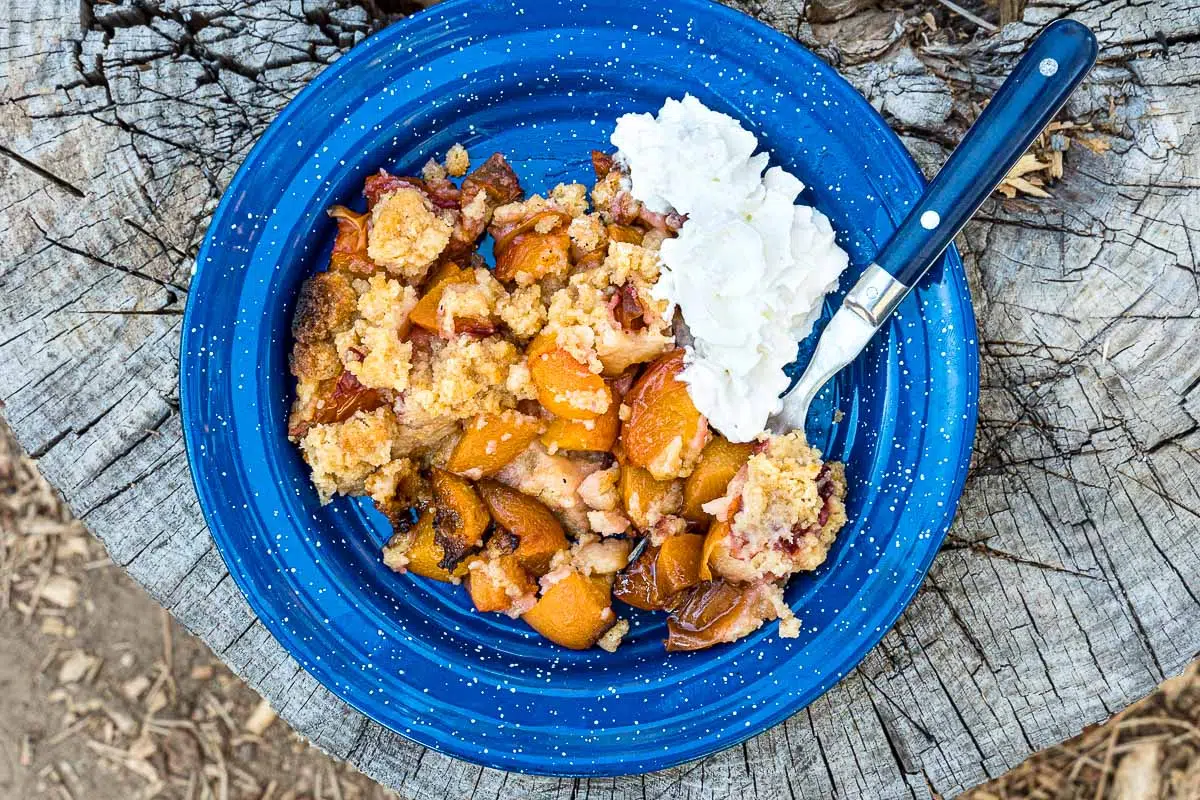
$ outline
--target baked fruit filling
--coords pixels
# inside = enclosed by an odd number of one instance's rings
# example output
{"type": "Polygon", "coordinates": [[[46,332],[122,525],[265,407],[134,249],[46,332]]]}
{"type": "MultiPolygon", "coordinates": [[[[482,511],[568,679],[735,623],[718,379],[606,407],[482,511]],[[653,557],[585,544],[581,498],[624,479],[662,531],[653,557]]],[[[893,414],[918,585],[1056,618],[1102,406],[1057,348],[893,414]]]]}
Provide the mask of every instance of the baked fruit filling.
{"type": "Polygon", "coordinates": [[[328,210],[338,226],[328,270],[305,280],[296,303],[290,366],[297,386],[287,432],[303,453],[322,503],[339,494],[369,497],[395,529],[381,556],[391,569],[464,586],[477,610],[521,619],[541,635],[565,647],[615,649],[630,625],[620,617],[622,605],[669,613],[667,650],[694,650],[741,638],[777,618],[781,637],[798,636],[799,624],[782,597],[789,576],[820,566],[845,519],[845,472],[806,444],[800,431],[741,444],[726,441],[697,410],[679,376],[688,355],[678,346],[670,303],[655,295],[661,242],[675,236],[684,219],[650,212],[631,196],[620,168],[605,153],[594,153],[595,185],[561,184],[544,196],[526,196],[506,159],[497,153],[471,171],[467,151],[456,144],[442,164],[432,160],[418,176],[394,176],[382,170],[364,181],[365,212],[337,206],[328,210]],[[489,233],[495,266],[489,269],[478,249],[489,233]],[[630,565],[632,547],[644,536],[648,545],[630,565]]]}

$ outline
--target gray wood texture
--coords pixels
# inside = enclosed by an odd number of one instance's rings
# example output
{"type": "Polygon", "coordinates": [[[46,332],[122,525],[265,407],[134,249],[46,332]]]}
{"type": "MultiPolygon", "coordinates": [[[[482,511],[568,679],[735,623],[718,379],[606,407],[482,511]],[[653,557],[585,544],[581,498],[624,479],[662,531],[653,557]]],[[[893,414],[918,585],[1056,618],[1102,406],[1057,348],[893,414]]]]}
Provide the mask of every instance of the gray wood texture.
{"type": "Polygon", "coordinates": [[[664,773],[612,780],[539,779],[485,770],[425,751],[349,710],[299,668],[256,620],[226,572],[200,514],[185,463],[178,413],[177,349],[191,266],[210,213],[248,148],[290,97],[327,64],[388,19],[387,4],[367,1],[8,0],[0,17],[0,399],[17,437],[117,561],[316,744],[411,798],[609,797],[898,798],[956,794],[1121,708],[1185,665],[1200,649],[1200,272],[1200,7],[1192,0],[1139,4],[1121,0],[1035,0],[1020,21],[984,41],[922,45],[919,15],[928,8],[846,0],[814,0],[810,21],[804,0],[746,0],[741,7],[805,42],[839,67],[895,125],[924,166],[934,168],[1039,25],[1069,14],[1094,27],[1102,42],[1101,65],[1067,109],[1067,118],[1094,123],[1096,151],[1074,144],[1052,199],[990,201],[961,238],[979,319],[983,395],[974,469],[949,540],[911,608],[861,666],[813,706],[741,747],[664,773]]]}

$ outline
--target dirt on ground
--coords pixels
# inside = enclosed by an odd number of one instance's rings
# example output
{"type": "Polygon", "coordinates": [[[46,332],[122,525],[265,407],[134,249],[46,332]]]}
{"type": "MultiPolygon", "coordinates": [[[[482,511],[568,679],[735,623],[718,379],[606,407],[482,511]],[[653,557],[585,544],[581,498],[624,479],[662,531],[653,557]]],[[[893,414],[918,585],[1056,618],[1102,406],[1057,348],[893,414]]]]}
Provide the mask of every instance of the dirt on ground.
{"type": "MultiPolygon", "coordinates": [[[[106,557],[103,547],[73,518],[0,421],[0,800],[146,800],[157,797],[184,800],[369,800],[397,797],[346,765],[328,758],[288,729],[255,692],[230,673],[200,641],[185,631],[106,557]]],[[[1166,682],[1156,693],[1073,740],[1039,753],[1006,775],[963,796],[975,800],[1200,800],[1200,666],[1198,662],[1184,675],[1166,682]]]]}
{"type": "Polygon", "coordinates": [[[0,800],[141,800],[155,797],[188,800],[372,800],[396,797],[350,767],[327,757],[295,735],[250,688],[224,668],[203,643],[188,633],[107,558],[103,547],[73,518],[0,422],[0,800]]]}

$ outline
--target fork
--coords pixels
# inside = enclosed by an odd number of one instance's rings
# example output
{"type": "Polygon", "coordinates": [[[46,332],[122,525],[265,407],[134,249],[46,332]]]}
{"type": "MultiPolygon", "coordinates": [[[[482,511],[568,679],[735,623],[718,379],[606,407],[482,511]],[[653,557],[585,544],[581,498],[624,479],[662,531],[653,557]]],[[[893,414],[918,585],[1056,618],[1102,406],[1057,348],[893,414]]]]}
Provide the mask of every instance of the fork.
{"type": "Polygon", "coordinates": [[[1090,29],[1075,20],[1059,20],[1044,28],[910,212],[851,289],[827,325],[803,374],[782,396],[781,410],[770,419],[769,426],[777,434],[804,427],[811,402],[824,385],[860,354],[877,331],[949,245],[951,241],[1013,167],[1095,64],[1099,46],[1090,29]]]}

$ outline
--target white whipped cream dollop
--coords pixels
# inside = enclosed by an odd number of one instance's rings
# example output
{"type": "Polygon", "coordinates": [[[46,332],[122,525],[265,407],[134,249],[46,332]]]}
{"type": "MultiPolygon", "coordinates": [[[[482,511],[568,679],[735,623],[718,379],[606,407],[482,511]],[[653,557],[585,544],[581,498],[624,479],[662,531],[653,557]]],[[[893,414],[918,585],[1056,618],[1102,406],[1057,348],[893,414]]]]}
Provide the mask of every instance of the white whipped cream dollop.
{"type": "Polygon", "coordinates": [[[848,260],[826,216],[808,206],[795,204],[804,183],[778,166],[767,169],[768,154],[754,154],[759,141],[734,118],[709,108],[689,94],[681,100],[667,99],[658,114],[626,114],[618,119],[611,141],[618,149],[616,158],[629,175],[631,194],[653,212],[687,214],[677,238],[664,241],[661,248],[662,275],[654,292],[679,308],[693,338],[681,375],[698,410],[729,440],[750,441],[766,428],[767,420],[780,406],[778,396],[790,382],[782,369],[796,357],[797,343],[809,334],[826,294],[835,289],[848,260]]]}

